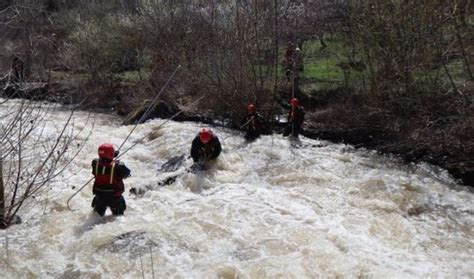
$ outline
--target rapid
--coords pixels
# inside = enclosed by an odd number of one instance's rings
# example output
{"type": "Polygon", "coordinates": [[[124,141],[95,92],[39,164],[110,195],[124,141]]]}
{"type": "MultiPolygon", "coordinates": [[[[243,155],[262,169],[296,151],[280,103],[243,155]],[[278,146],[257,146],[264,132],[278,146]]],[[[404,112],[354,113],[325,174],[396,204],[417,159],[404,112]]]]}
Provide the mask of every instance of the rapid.
{"type": "MultiPolygon", "coordinates": [[[[106,141],[119,146],[134,126],[120,126],[120,119],[106,114],[93,114],[79,111],[74,114],[75,127],[84,139],[91,133],[85,146],[61,176],[50,183],[47,190],[35,197],[35,203],[19,211],[24,223],[0,231],[0,278],[324,278],[474,278],[474,192],[452,180],[446,171],[427,164],[403,164],[395,158],[379,155],[373,151],[302,137],[295,143],[277,134],[262,137],[248,145],[238,132],[223,128],[212,128],[221,141],[223,152],[210,170],[194,173],[187,171],[192,162],[188,157],[192,139],[203,125],[198,123],[179,123],[170,121],[158,128],[165,120],[155,119],[139,125],[121,150],[137,144],[120,158],[132,170],[132,176],[125,180],[127,209],[124,216],[99,218],[91,212],[92,188],[91,183],[71,201],[72,212],[66,206],[66,200],[92,177],[91,162],[97,155],[97,147],[106,141]],[[160,169],[171,158],[185,154],[185,161],[169,173],[160,169]],[[169,185],[158,185],[161,180],[177,175],[176,181],[169,185]],[[137,196],[128,192],[132,187],[145,190],[137,196]]],[[[68,110],[52,105],[44,134],[55,133],[68,116],[68,110]]]]}

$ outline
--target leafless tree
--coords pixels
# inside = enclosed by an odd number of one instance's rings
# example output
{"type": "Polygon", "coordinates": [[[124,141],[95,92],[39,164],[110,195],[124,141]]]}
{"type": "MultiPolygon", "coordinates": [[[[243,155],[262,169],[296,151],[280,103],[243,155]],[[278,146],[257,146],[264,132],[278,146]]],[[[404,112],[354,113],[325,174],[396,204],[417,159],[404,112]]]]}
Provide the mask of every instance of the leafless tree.
{"type": "Polygon", "coordinates": [[[21,208],[32,205],[32,199],[43,191],[47,189],[49,184],[63,172],[84,144],[84,140],[79,140],[78,133],[75,133],[73,111],[71,110],[67,119],[62,124],[50,119],[54,106],[38,102],[23,100],[16,101],[10,100],[4,100],[1,105],[2,111],[0,128],[1,132],[0,143],[0,161],[3,162],[1,182],[3,198],[0,210],[0,220],[2,229],[16,221],[15,217],[21,208]]]}
{"type": "MultiPolygon", "coordinates": [[[[33,199],[46,189],[51,182],[61,174],[75,156],[76,143],[81,147],[83,143],[74,132],[74,125],[73,110],[71,110],[68,118],[62,123],[52,122],[51,115],[54,105],[46,104],[38,101],[1,99],[0,104],[0,166],[1,170],[0,185],[0,228],[5,228],[17,221],[16,217],[21,209],[30,206],[34,206],[33,199]]],[[[54,46],[54,41],[50,35],[45,33],[41,28],[51,26],[49,16],[45,13],[46,1],[11,1],[0,12],[0,29],[6,32],[2,34],[5,44],[0,45],[9,55],[6,63],[11,64],[11,74],[15,79],[16,86],[11,90],[21,91],[26,87],[31,79],[42,80],[47,78],[45,74],[48,70],[51,50],[54,46]],[[14,63],[9,62],[12,56],[14,63]]]]}
{"type": "MultiPolygon", "coordinates": [[[[349,18],[347,22],[348,38],[356,45],[355,50],[358,57],[365,62],[369,71],[372,92],[383,92],[379,89],[387,86],[393,90],[402,92],[409,92],[413,86],[418,86],[420,73],[428,74],[434,69],[442,69],[450,83],[451,87],[458,91],[457,86],[447,65],[457,59],[462,58],[466,75],[472,80],[472,75],[469,49],[466,43],[472,41],[472,30],[462,24],[466,1],[454,0],[452,1],[391,1],[387,2],[367,1],[350,1],[349,10],[349,18]]],[[[435,77],[432,81],[435,88],[439,79],[435,77]]]]}

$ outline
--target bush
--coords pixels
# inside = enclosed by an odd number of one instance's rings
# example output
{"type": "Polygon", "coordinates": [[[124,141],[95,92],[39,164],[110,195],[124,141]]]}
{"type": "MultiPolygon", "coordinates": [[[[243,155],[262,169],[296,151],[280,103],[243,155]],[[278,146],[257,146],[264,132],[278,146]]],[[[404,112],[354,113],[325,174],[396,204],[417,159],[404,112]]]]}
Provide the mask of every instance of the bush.
{"type": "Polygon", "coordinates": [[[110,15],[100,20],[96,19],[83,22],[76,18],[76,26],[67,39],[62,50],[63,61],[67,67],[80,72],[86,72],[89,76],[89,82],[100,86],[107,94],[119,87],[121,79],[120,74],[123,71],[139,69],[138,60],[138,54],[135,42],[129,35],[129,22],[127,17],[118,15],[112,16],[110,15]]]}

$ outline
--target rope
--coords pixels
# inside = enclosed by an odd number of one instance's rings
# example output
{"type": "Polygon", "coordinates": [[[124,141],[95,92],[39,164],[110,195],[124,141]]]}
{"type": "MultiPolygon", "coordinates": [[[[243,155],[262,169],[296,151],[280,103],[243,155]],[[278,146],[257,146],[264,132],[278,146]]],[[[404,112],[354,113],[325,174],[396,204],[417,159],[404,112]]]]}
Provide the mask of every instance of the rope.
{"type": "MultiPolygon", "coordinates": [[[[119,151],[127,141],[138,125],[139,124],[146,118],[157,101],[159,97],[180,68],[181,68],[181,65],[178,65],[174,72],[172,74],[167,81],[160,90],[153,100],[151,104],[150,104],[145,112],[137,122],[117,150],[119,151]]],[[[70,201],[89,184],[94,178],[95,177],[92,177],[72,195],[70,197],[67,201],[67,206],[69,210],[72,210],[70,206],[70,201]]],[[[126,152],[132,148],[135,144],[127,150],[126,151],[126,152]]]]}
{"type": "MultiPolygon", "coordinates": [[[[165,121],[156,127],[155,129],[159,129],[160,128],[168,122],[172,120],[184,112],[184,110],[180,110],[180,111],[176,113],[165,121]]],[[[140,140],[136,142],[128,148],[117,157],[118,158],[129,151],[131,149],[137,145],[140,141],[140,140]]],[[[202,99],[205,97],[203,96],[202,96],[199,98],[190,105],[190,106],[194,106],[196,104],[202,99]]],[[[147,136],[145,136],[140,139],[143,139],[147,136]]]]}
{"type": "Polygon", "coordinates": [[[154,106],[157,101],[159,97],[167,86],[171,80],[177,72],[181,67],[181,65],[178,65],[174,72],[172,74],[160,90],[158,94],[156,95],[151,104],[150,104],[145,112],[136,123],[130,132],[119,147],[118,150],[120,150],[129,138],[136,128],[148,115],[151,111],[152,107],[154,106]]]}
{"type": "MultiPolygon", "coordinates": [[[[292,81],[292,99],[296,97],[294,95],[295,93],[295,65],[293,61],[292,81]]],[[[294,122],[292,118],[292,132],[291,136],[295,135],[294,134],[294,122]]],[[[292,113],[291,115],[293,119],[294,117],[294,108],[292,105],[291,110],[292,108],[292,113]]]]}

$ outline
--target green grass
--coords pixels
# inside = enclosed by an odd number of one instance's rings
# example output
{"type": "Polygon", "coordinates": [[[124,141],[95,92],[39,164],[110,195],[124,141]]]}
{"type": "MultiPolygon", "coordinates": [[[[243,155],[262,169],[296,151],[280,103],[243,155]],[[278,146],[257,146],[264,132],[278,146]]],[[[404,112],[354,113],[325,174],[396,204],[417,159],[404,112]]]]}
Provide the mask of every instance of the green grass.
{"type": "MultiPolygon", "coordinates": [[[[147,69],[143,69],[140,71],[128,71],[116,74],[116,77],[118,77],[123,85],[136,85],[142,82],[149,80],[151,75],[151,71],[147,69]]],[[[51,80],[53,81],[71,83],[83,83],[90,78],[90,74],[86,73],[80,73],[69,71],[71,72],[57,71],[51,71],[51,80]]]]}
{"type": "Polygon", "coordinates": [[[146,69],[144,69],[140,71],[129,71],[123,72],[119,74],[120,77],[124,83],[128,83],[137,84],[143,81],[147,81],[150,79],[151,75],[151,71],[146,69]]]}
{"type": "Polygon", "coordinates": [[[51,71],[51,81],[61,82],[70,83],[81,83],[88,79],[88,77],[89,77],[87,73],[78,73],[71,71],[66,71],[68,72],[62,71],[51,71]]]}
{"type": "MultiPolygon", "coordinates": [[[[457,87],[461,87],[468,83],[468,76],[465,64],[464,62],[460,60],[455,60],[457,61],[453,61],[447,65],[447,68],[449,73],[453,79],[454,82],[457,87]]],[[[443,68],[442,74],[443,72],[443,78],[448,81],[448,77],[445,70],[443,68]]],[[[473,70],[471,65],[471,71],[473,70]]]]}
{"type": "MultiPolygon", "coordinates": [[[[315,92],[321,90],[333,90],[345,85],[345,78],[343,70],[337,64],[348,61],[344,54],[345,52],[345,47],[342,40],[337,38],[323,40],[327,46],[324,49],[320,41],[321,40],[306,41],[303,47],[304,61],[305,66],[303,74],[303,84],[302,89],[307,92],[315,92]]],[[[354,71],[350,73],[350,81],[356,78],[360,78],[361,74],[354,71]]]]}
{"type": "Polygon", "coordinates": [[[344,81],[344,76],[343,72],[340,68],[335,65],[336,60],[332,59],[322,59],[318,61],[311,61],[311,63],[307,63],[304,70],[303,77],[312,79],[328,81],[329,82],[338,83],[344,81]]]}
{"type": "MultiPolygon", "coordinates": [[[[357,71],[352,68],[346,74],[348,79],[346,84],[344,72],[338,65],[341,63],[348,63],[347,55],[348,49],[343,40],[336,37],[331,39],[325,39],[324,41],[327,47],[323,48],[320,40],[306,41],[303,47],[304,61],[305,68],[303,73],[302,90],[310,94],[315,93],[320,90],[331,90],[346,86],[356,88],[362,88],[367,72],[361,71],[357,71]]],[[[427,71],[421,71],[415,74],[415,81],[427,84],[433,83],[437,76],[439,78],[437,86],[451,88],[452,84],[444,68],[427,71]]],[[[446,66],[457,88],[461,88],[469,85],[468,75],[463,61],[459,59],[451,62],[446,66]]]]}
{"type": "Polygon", "coordinates": [[[312,40],[314,41],[309,41],[304,44],[303,49],[305,68],[303,75],[303,77],[308,78],[331,81],[336,82],[344,81],[344,75],[342,69],[336,65],[343,61],[342,48],[342,43],[338,40],[329,40],[325,41],[327,47],[323,48],[319,40],[312,40]]]}
{"type": "MultiPolygon", "coordinates": [[[[415,81],[427,84],[430,84],[440,86],[443,88],[451,88],[452,86],[451,81],[443,66],[438,68],[427,72],[425,71],[421,71],[414,74],[415,81]],[[438,79],[438,83],[434,84],[434,80],[438,79]]],[[[446,67],[454,83],[457,88],[461,88],[465,86],[469,83],[469,79],[464,62],[461,60],[456,60],[449,62],[446,67]]]]}

